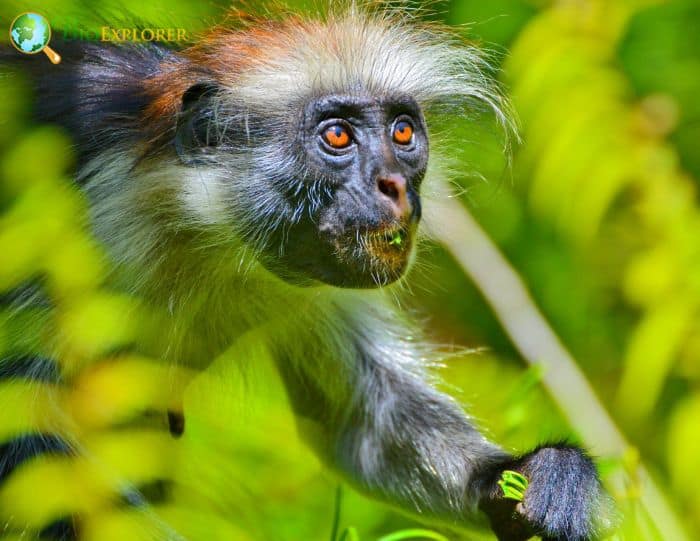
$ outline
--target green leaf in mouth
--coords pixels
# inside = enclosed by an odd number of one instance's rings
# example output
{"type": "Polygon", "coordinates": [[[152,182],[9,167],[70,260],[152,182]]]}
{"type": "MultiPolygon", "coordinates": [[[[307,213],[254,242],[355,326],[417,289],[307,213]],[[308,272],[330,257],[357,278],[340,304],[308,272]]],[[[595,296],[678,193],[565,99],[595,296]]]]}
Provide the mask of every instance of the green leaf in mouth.
{"type": "Polygon", "coordinates": [[[403,243],[403,239],[402,235],[400,231],[396,231],[393,235],[392,238],[389,243],[390,245],[399,246],[403,243]]]}

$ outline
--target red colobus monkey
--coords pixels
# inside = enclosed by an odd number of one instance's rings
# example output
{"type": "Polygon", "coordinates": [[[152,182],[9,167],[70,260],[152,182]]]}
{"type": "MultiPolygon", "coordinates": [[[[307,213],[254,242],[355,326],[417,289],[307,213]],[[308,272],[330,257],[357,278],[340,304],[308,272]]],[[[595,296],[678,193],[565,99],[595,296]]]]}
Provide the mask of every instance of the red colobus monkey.
{"type": "MultiPolygon", "coordinates": [[[[579,541],[596,539],[607,502],[592,462],[578,447],[560,444],[546,445],[516,457],[484,438],[456,402],[433,387],[423,368],[433,353],[416,338],[419,333],[386,293],[411,264],[421,219],[421,187],[429,181],[429,128],[446,115],[460,115],[473,104],[485,104],[502,118],[503,100],[487,75],[480,53],[445,31],[418,22],[403,14],[354,8],[317,18],[249,19],[232,28],[218,28],[192,46],[177,52],[152,44],[62,43],[63,63],[53,68],[12,51],[1,58],[32,75],[39,119],[64,126],[74,139],[78,158],[76,181],[89,199],[91,226],[113,263],[109,284],[141,298],[151,310],[163,312],[157,329],[133,344],[134,349],[174,363],[202,366],[251,332],[263,340],[275,359],[302,431],[323,461],[361,491],[427,519],[461,523],[480,510],[487,514],[500,540],[518,541],[537,534],[548,540],[579,541]],[[520,472],[530,481],[522,503],[503,498],[498,482],[505,469],[520,472]]],[[[2,447],[3,477],[38,454],[71,447],[66,435],[43,435],[29,444],[12,442],[2,447]]],[[[62,373],[38,370],[52,360],[26,356],[14,361],[14,372],[61,380],[62,373]]],[[[170,430],[176,435],[186,429],[182,416],[170,411],[170,430]]]]}

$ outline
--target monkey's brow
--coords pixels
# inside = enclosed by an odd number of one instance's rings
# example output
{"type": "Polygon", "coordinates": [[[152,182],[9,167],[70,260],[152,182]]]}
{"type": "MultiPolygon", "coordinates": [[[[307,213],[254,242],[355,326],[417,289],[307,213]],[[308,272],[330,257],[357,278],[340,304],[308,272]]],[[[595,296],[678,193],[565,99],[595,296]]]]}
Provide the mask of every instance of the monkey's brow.
{"type": "Polygon", "coordinates": [[[317,98],[314,102],[314,106],[320,109],[341,109],[348,108],[364,110],[368,108],[377,107],[385,108],[390,107],[401,106],[414,109],[419,109],[418,105],[414,99],[409,95],[401,94],[390,95],[390,94],[375,95],[365,94],[332,94],[317,98]]]}
{"type": "Polygon", "coordinates": [[[420,114],[420,109],[417,103],[410,96],[402,95],[385,95],[379,96],[348,94],[335,94],[318,98],[310,104],[310,116],[319,120],[335,117],[339,117],[348,119],[365,117],[370,111],[384,111],[390,114],[398,114],[404,112],[416,115],[420,114]]]}

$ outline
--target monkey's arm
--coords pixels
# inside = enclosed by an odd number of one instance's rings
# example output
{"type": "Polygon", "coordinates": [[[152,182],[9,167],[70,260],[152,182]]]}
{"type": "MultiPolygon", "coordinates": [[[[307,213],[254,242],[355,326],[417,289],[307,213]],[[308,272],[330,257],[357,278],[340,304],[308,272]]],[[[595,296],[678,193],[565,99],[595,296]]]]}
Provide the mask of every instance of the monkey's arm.
{"type": "Polygon", "coordinates": [[[479,508],[487,513],[500,540],[523,540],[538,532],[548,539],[582,540],[595,538],[594,517],[603,498],[594,466],[581,450],[568,446],[542,447],[521,457],[512,456],[484,438],[453,399],[434,389],[421,368],[421,354],[411,342],[398,334],[401,327],[386,323],[391,313],[381,313],[374,307],[346,315],[333,315],[343,323],[328,332],[312,331],[307,337],[311,342],[298,351],[299,358],[280,357],[279,365],[302,430],[323,459],[363,491],[426,517],[460,521],[479,508]],[[522,472],[530,481],[524,501],[516,507],[516,502],[503,499],[497,482],[506,468],[522,472]]]}

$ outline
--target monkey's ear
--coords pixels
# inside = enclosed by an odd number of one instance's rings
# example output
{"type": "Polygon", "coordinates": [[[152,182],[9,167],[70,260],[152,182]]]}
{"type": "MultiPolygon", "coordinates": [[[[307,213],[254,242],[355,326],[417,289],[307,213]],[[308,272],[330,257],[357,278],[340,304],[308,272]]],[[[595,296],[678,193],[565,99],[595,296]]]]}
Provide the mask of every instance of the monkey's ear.
{"type": "Polygon", "coordinates": [[[222,140],[223,135],[216,121],[216,98],[220,88],[215,83],[207,81],[196,83],[185,91],[182,97],[181,111],[178,117],[174,142],[176,152],[185,165],[194,165],[205,163],[222,140]]]}

